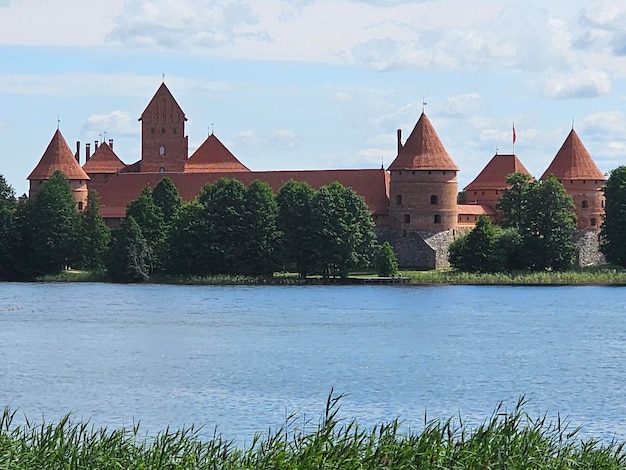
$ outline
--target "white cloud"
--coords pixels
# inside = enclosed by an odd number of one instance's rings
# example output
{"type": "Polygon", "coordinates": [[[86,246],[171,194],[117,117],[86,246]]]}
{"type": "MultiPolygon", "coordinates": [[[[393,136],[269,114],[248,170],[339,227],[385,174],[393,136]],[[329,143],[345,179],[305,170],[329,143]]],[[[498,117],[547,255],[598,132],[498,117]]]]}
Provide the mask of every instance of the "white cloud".
{"type": "Polygon", "coordinates": [[[588,98],[608,94],[611,90],[611,81],[608,75],[604,71],[598,70],[584,70],[570,74],[556,75],[546,79],[543,88],[543,96],[556,99],[571,98],[588,98]]]}
{"type": "Polygon", "coordinates": [[[270,145],[274,147],[278,147],[284,150],[293,150],[296,146],[296,134],[292,131],[284,129],[274,131],[270,139],[270,145]]]}
{"type": "Polygon", "coordinates": [[[609,135],[616,134],[622,134],[626,133],[626,115],[620,111],[602,111],[600,112],[591,113],[584,117],[581,127],[583,132],[591,134],[605,134],[609,135]]]}
{"type": "Polygon", "coordinates": [[[90,137],[99,136],[101,141],[105,141],[105,133],[111,138],[118,136],[132,136],[138,133],[137,121],[131,117],[130,112],[117,110],[106,114],[91,114],[87,119],[81,130],[81,134],[85,134],[90,137]]]}

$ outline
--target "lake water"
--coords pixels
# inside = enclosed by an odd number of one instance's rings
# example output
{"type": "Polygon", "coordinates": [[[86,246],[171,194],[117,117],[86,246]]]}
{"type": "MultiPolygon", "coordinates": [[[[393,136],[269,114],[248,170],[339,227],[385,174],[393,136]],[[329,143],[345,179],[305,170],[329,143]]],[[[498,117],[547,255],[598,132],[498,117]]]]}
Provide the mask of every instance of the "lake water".
{"type": "Polygon", "coordinates": [[[89,419],[95,426],[128,427],[139,421],[147,433],[192,424],[203,426],[203,436],[211,436],[215,428],[226,438],[249,444],[254,433],[279,427],[292,412],[317,424],[331,389],[343,395],[340,416],[369,427],[399,417],[407,428],[418,430],[427,418],[461,417],[475,423],[488,419],[500,400],[511,410],[522,395],[529,401],[525,408],[532,416],[568,417],[573,426],[582,425],[585,436],[626,439],[626,289],[607,287],[352,286],[231,287],[87,284],[24,284],[0,283],[0,406],[7,406],[32,420],[56,420],[70,411],[77,420],[89,419]]]}

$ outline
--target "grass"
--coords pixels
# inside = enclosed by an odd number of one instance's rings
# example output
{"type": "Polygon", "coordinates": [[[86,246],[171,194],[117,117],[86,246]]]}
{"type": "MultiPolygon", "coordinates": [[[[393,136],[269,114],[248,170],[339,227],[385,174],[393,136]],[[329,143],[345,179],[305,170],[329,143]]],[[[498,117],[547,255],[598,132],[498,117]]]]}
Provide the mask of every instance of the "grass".
{"type": "MultiPolygon", "coordinates": [[[[411,284],[415,285],[444,284],[473,285],[612,285],[621,286],[626,285],[626,271],[622,268],[609,265],[594,266],[562,272],[545,271],[541,272],[487,273],[469,273],[448,269],[424,271],[402,271],[401,276],[411,284]]],[[[326,282],[319,276],[309,276],[305,282],[295,273],[277,273],[273,276],[217,275],[213,276],[179,276],[155,274],[150,279],[151,283],[187,285],[283,285],[322,284],[326,282]]],[[[42,276],[36,280],[43,282],[109,282],[105,272],[96,272],[69,270],[56,275],[42,276]]],[[[378,277],[374,271],[356,271],[351,273],[349,280],[331,279],[327,283],[352,283],[378,277]]]]}
{"type": "Polygon", "coordinates": [[[368,429],[363,428],[354,421],[343,422],[338,415],[341,397],[330,393],[323,416],[310,433],[297,429],[295,415],[288,418],[284,426],[265,435],[257,434],[250,446],[242,448],[216,434],[211,440],[202,441],[193,427],[175,431],[167,429],[154,437],[140,436],[139,425],[127,430],[96,429],[87,423],[73,423],[68,415],[55,424],[36,424],[13,425],[15,413],[5,409],[0,421],[0,469],[23,469],[259,469],[344,469],[348,470],[387,469],[459,470],[472,469],[626,469],[626,456],[623,443],[603,443],[594,439],[584,440],[577,438],[579,429],[570,430],[559,418],[556,423],[549,423],[545,417],[532,418],[523,411],[523,397],[510,413],[500,404],[490,419],[472,429],[458,419],[428,421],[420,433],[400,433],[401,422],[397,420],[368,429]]]}

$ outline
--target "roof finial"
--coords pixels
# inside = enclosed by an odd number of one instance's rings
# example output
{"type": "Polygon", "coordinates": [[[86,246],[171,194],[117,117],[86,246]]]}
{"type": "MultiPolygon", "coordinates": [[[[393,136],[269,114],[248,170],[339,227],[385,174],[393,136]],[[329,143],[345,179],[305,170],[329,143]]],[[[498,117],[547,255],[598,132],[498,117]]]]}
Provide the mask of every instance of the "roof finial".
{"type": "Polygon", "coordinates": [[[499,149],[497,145],[496,148],[496,155],[498,155],[499,149]]]}
{"type": "Polygon", "coordinates": [[[384,169],[384,155],[381,155],[381,169],[384,169]]]}
{"type": "Polygon", "coordinates": [[[165,75],[163,72],[162,77],[162,82],[163,84],[165,79],[165,75]]]}
{"type": "Polygon", "coordinates": [[[574,116],[572,116],[572,130],[574,130],[574,116]]]}
{"type": "Polygon", "coordinates": [[[423,97],[422,104],[422,114],[426,113],[425,112],[425,107],[427,104],[425,100],[425,97],[423,97]]]}
{"type": "Polygon", "coordinates": [[[61,129],[60,128],[60,115],[57,115],[57,130],[61,129]]]}
{"type": "Polygon", "coordinates": [[[209,130],[209,135],[213,135],[214,133],[214,123],[210,123],[210,127],[208,128],[209,130]]]}

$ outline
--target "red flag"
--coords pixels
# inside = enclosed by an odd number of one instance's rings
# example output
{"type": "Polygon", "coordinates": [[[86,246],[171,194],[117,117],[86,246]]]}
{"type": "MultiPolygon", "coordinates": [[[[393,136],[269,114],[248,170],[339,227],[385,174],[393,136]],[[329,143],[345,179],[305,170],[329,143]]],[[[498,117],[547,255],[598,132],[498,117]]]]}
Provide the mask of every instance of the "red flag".
{"type": "Polygon", "coordinates": [[[512,134],[512,138],[513,144],[516,143],[516,132],[514,124],[513,123],[512,134]]]}

